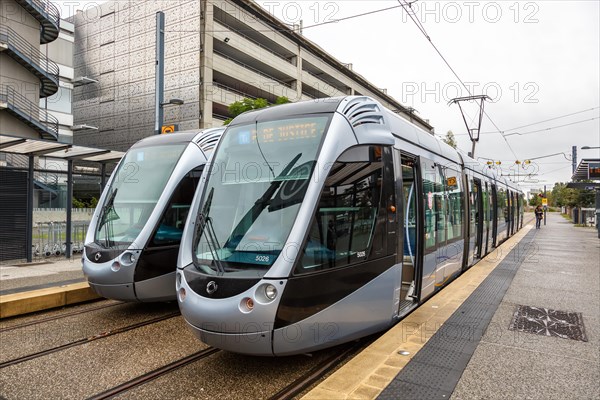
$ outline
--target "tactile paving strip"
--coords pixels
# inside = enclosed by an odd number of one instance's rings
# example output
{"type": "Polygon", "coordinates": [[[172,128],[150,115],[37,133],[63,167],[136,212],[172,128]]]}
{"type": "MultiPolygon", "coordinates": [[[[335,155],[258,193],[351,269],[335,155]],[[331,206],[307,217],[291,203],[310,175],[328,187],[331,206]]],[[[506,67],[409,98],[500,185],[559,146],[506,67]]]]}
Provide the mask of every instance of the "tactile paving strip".
{"type": "Polygon", "coordinates": [[[510,325],[508,329],[517,331],[546,336],[551,336],[587,342],[587,339],[581,313],[561,311],[543,308],[518,305],[510,325]]]}
{"type": "Polygon", "coordinates": [[[377,398],[382,400],[413,399],[448,399],[452,393],[486,329],[512,281],[519,266],[527,256],[529,247],[536,233],[534,229],[528,233],[465,301],[400,372],[377,398]]]}

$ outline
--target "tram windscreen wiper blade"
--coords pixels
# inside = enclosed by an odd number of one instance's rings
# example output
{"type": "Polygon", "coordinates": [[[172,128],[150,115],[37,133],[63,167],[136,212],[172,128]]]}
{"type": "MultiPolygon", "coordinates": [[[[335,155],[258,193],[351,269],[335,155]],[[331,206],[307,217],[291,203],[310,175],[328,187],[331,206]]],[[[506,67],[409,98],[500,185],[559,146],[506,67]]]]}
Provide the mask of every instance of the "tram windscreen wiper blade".
{"type": "Polygon", "coordinates": [[[212,219],[208,216],[214,193],[214,186],[207,195],[207,199],[202,210],[199,214],[200,223],[199,224],[200,234],[205,236],[212,256],[219,274],[224,274],[225,269],[221,262],[220,258],[218,254],[218,250],[221,249],[216,233],[212,224],[212,219]]]}
{"type": "Polygon", "coordinates": [[[104,227],[105,227],[105,247],[110,248],[112,240],[111,241],[112,233],[112,226],[111,221],[121,219],[114,209],[114,202],[119,188],[115,188],[106,202],[105,206],[102,209],[102,215],[101,220],[99,224],[98,231],[104,227]]]}

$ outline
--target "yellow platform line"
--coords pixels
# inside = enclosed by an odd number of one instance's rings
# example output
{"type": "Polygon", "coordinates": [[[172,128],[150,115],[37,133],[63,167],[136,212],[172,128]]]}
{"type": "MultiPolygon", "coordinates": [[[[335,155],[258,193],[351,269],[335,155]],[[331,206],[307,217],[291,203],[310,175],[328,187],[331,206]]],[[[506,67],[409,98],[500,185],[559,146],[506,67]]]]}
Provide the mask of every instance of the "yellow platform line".
{"type": "Polygon", "coordinates": [[[533,227],[533,219],[525,223],[522,229],[493,251],[403,320],[393,327],[370,346],[364,350],[304,396],[301,400],[372,399],[377,397],[411,359],[420,350],[442,325],[500,263],[512,249],[533,227]],[[408,351],[410,355],[399,355],[399,351],[408,351]]]}
{"type": "Polygon", "coordinates": [[[100,297],[92,291],[87,282],[78,283],[41,289],[25,292],[9,294],[0,296],[0,319],[25,314],[44,310],[74,304],[96,299],[100,297]]]}

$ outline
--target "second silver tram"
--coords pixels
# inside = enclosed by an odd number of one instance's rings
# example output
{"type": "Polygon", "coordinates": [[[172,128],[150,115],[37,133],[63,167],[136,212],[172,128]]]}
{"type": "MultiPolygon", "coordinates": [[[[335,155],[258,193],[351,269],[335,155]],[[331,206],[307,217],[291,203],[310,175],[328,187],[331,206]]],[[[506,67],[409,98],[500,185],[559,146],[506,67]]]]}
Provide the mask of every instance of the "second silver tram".
{"type": "Polygon", "coordinates": [[[97,206],[88,230],[82,260],[84,273],[91,288],[102,297],[126,301],[160,301],[175,300],[175,273],[180,241],[191,204],[203,170],[211,155],[224,129],[217,128],[207,130],[154,136],[140,140],[129,149],[109,179],[97,206]]]}
{"type": "Polygon", "coordinates": [[[290,355],[312,351],[346,342],[388,328],[492,250],[522,226],[523,198],[518,187],[498,176],[491,169],[456,151],[430,134],[388,110],[371,98],[361,96],[329,99],[279,106],[240,115],[229,125],[217,149],[210,170],[205,171],[202,195],[197,195],[182,239],[176,284],[181,312],[197,336],[206,344],[235,352],[266,356],[290,355]]]}

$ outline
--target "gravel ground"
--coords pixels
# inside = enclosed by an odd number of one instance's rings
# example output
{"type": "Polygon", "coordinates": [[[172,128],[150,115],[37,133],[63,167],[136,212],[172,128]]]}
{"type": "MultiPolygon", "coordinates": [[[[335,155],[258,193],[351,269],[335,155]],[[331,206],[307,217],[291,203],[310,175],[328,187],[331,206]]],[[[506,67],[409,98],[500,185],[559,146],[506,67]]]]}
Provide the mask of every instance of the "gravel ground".
{"type": "Polygon", "coordinates": [[[117,397],[121,399],[214,399],[226,400],[231,399],[263,399],[268,398],[340,350],[339,347],[318,352],[309,355],[302,355],[276,358],[247,356],[228,352],[220,352],[206,359],[188,365],[117,397]]]}
{"type": "MultiPolygon", "coordinates": [[[[181,316],[101,339],[2,369],[0,376],[0,399],[77,399],[92,396],[207,347],[194,336],[181,316]]],[[[220,352],[186,366],[124,394],[118,398],[206,398],[233,399],[268,398],[339,350],[334,348],[307,355],[277,358],[252,357],[226,352],[220,352]]],[[[83,314],[0,333],[0,357],[2,361],[11,359],[112,329],[169,313],[177,309],[176,304],[130,304],[126,303],[83,314]]],[[[71,311],[68,309],[10,320],[1,324],[1,328],[71,311]]],[[[101,305],[101,302],[77,307],[83,309],[101,305]]]]}
{"type": "MultiPolygon", "coordinates": [[[[59,319],[28,326],[0,333],[0,362],[10,360],[82,339],[90,337],[118,328],[127,326],[177,311],[176,304],[159,303],[155,304],[125,303],[119,305],[59,319]]],[[[14,318],[13,323],[25,323],[14,318]]]]}
{"type": "Polygon", "coordinates": [[[182,317],[177,317],[113,336],[98,340],[3,369],[0,375],[0,396],[9,399],[71,399],[86,398],[207,347],[193,336],[182,317]]]}
{"type": "Polygon", "coordinates": [[[103,299],[101,300],[96,300],[89,302],[57,308],[19,316],[11,317],[0,320],[0,329],[10,328],[25,323],[33,322],[50,317],[57,317],[71,313],[75,311],[86,310],[109,304],[117,305],[123,303],[119,301],[103,299]]]}

